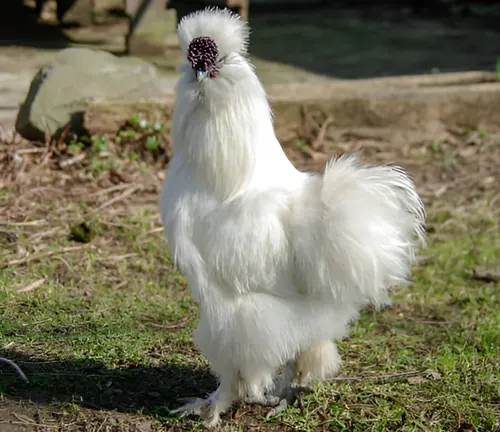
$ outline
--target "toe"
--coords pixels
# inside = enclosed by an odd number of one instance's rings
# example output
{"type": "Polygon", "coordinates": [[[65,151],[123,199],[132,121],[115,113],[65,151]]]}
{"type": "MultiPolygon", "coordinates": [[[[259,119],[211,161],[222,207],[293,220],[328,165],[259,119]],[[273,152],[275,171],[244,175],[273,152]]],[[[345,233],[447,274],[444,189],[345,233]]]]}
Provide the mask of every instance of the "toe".
{"type": "Polygon", "coordinates": [[[263,395],[258,397],[254,396],[245,397],[244,402],[247,404],[251,405],[256,404],[254,405],[269,406],[275,406],[280,403],[280,398],[279,396],[271,395],[263,395]]]}
{"type": "Polygon", "coordinates": [[[271,418],[282,412],[288,407],[288,403],[287,399],[283,399],[279,401],[279,402],[276,406],[267,413],[266,418],[267,419],[271,418]]]}
{"type": "Polygon", "coordinates": [[[296,394],[301,395],[307,395],[312,394],[315,392],[314,388],[308,385],[302,385],[295,387],[295,390],[296,394]]]}
{"type": "Polygon", "coordinates": [[[203,424],[207,429],[211,429],[217,427],[219,423],[220,419],[219,416],[213,416],[212,418],[204,420],[203,423],[203,424]]]}
{"type": "Polygon", "coordinates": [[[201,398],[185,398],[181,400],[186,403],[185,404],[175,409],[170,411],[170,414],[176,414],[180,413],[184,416],[190,414],[199,414],[204,405],[206,405],[207,401],[201,398]]]}

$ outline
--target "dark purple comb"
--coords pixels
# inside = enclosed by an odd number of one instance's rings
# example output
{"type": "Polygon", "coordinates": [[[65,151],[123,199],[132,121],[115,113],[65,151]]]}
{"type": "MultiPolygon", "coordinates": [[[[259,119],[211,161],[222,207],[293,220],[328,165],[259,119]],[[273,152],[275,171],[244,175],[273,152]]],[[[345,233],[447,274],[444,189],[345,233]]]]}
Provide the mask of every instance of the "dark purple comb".
{"type": "Polygon", "coordinates": [[[205,72],[213,68],[218,56],[218,49],[214,39],[204,36],[202,37],[197,37],[190,42],[187,53],[187,58],[193,69],[197,71],[201,70],[205,72]]]}

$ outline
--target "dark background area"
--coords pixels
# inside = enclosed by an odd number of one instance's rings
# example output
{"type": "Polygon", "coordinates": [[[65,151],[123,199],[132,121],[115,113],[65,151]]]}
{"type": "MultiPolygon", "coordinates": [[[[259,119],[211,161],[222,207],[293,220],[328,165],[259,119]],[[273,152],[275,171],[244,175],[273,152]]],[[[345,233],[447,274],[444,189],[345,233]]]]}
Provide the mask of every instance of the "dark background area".
{"type": "MultiPolygon", "coordinates": [[[[404,0],[397,2],[366,0],[341,1],[320,0],[307,4],[295,1],[265,4],[259,1],[250,2],[250,21],[252,32],[250,51],[253,56],[262,60],[291,66],[309,72],[337,78],[355,78],[475,70],[495,70],[500,53],[500,1],[438,0],[404,0]]],[[[48,25],[37,20],[36,11],[23,5],[21,1],[14,1],[2,14],[4,23],[0,28],[0,46],[23,46],[58,49],[76,44],[66,31],[71,25],[48,25]]],[[[106,26],[121,21],[125,26],[127,19],[121,10],[110,11],[108,24],[92,24],[88,31],[102,34],[104,39],[111,32],[106,26]]],[[[170,0],[169,7],[177,9],[179,17],[207,5],[201,1],[170,0]]],[[[66,9],[72,0],[63,0],[66,9]]],[[[174,63],[175,53],[167,53],[174,63]]]]}

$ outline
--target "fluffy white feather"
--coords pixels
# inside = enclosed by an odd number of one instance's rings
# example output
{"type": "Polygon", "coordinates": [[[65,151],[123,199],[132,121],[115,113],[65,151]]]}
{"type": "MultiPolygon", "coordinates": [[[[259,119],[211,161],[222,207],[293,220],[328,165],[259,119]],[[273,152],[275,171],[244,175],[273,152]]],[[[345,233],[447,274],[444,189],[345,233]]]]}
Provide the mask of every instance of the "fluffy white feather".
{"type": "Polygon", "coordinates": [[[217,45],[221,56],[226,56],[234,53],[245,54],[247,50],[249,34],[249,29],[247,23],[242,20],[236,15],[226,9],[220,10],[213,8],[208,8],[202,11],[198,11],[182,19],[178,29],[178,35],[180,46],[185,55],[189,44],[194,38],[198,37],[207,36],[213,38],[217,45]]]}
{"type": "Polygon", "coordinates": [[[193,38],[208,36],[217,43],[220,60],[216,76],[199,81],[195,72],[187,61],[182,64],[172,128],[174,155],[168,169],[160,204],[160,212],[172,255],[186,276],[193,296],[200,306],[200,321],[194,336],[196,345],[207,358],[220,381],[220,387],[207,400],[199,399],[176,411],[194,411],[202,415],[210,427],[216,425],[222,412],[226,411],[235,400],[264,401],[276,390],[276,375],[279,368],[294,362],[293,376],[300,385],[306,385],[309,379],[325,380],[340,369],[340,358],[333,340],[345,336],[349,325],[364,304],[386,302],[389,287],[406,281],[414,261],[418,243],[424,236],[424,208],[412,181],[399,167],[365,165],[352,155],[330,161],[323,175],[299,172],[288,160],[274,134],[271,112],[264,90],[245,54],[248,36],[247,25],[228,11],[209,9],[188,16],[181,21],[178,31],[180,43],[186,56],[193,38]]]}

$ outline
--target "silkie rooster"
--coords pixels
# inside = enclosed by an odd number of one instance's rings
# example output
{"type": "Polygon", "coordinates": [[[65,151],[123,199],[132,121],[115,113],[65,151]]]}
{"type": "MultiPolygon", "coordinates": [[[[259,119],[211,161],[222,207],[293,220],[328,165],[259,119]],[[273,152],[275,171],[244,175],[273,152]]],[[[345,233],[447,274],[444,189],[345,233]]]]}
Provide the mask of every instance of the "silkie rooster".
{"type": "Polygon", "coordinates": [[[199,414],[210,428],[217,425],[221,415],[237,401],[274,407],[274,413],[282,409],[308,387],[310,380],[324,381],[338,372],[341,362],[334,340],[345,336],[350,323],[367,304],[381,304],[387,300],[390,287],[406,282],[420,243],[424,238],[425,210],[411,179],[399,167],[367,165],[350,154],[331,160],[322,174],[300,172],[288,160],[274,133],[270,107],[264,90],[247,56],[249,31],[246,23],[230,11],[209,8],[186,16],[179,24],[178,35],[183,54],[172,126],[173,153],[161,197],[160,210],[172,257],[186,276],[193,297],[200,307],[200,320],[194,335],[195,345],[210,362],[212,370],[219,380],[219,388],[205,399],[193,399],[173,412],[199,414]]]}

